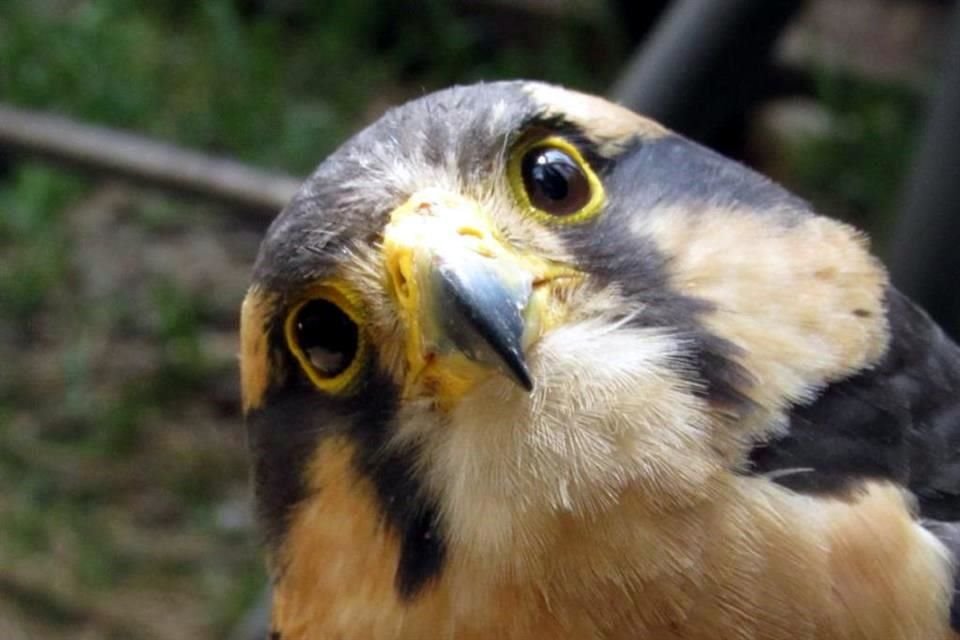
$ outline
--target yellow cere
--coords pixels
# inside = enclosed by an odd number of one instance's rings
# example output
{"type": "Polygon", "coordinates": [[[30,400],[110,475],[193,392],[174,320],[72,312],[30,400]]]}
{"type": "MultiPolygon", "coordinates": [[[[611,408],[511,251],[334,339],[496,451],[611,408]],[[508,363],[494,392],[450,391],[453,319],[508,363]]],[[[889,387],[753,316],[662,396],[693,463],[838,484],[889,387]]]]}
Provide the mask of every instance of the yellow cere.
{"type": "Polygon", "coordinates": [[[494,260],[503,260],[507,253],[490,221],[479,209],[476,203],[460,195],[437,188],[427,188],[416,193],[391,213],[389,222],[384,231],[383,252],[390,290],[406,327],[405,354],[409,369],[404,385],[404,397],[412,397],[427,389],[439,398],[459,397],[475,384],[478,373],[486,371],[459,353],[436,354],[437,340],[443,333],[439,311],[424,295],[432,287],[429,283],[436,255],[454,251],[473,252],[494,260]]]}
{"type": "Polygon", "coordinates": [[[336,282],[325,282],[307,290],[306,295],[290,309],[285,321],[284,330],[287,346],[313,384],[320,390],[333,395],[348,393],[355,389],[356,384],[367,363],[368,342],[363,329],[363,320],[359,298],[355,293],[336,282]],[[357,342],[356,353],[347,368],[333,376],[326,376],[319,372],[297,341],[296,324],[298,314],[305,304],[317,300],[325,300],[335,305],[353,322],[357,325],[357,342]]]}
{"type": "Polygon", "coordinates": [[[513,148],[507,167],[507,175],[512,190],[523,210],[539,221],[548,224],[576,224],[590,220],[600,212],[605,201],[605,193],[601,181],[577,148],[564,138],[557,136],[549,136],[545,138],[536,137],[532,139],[523,140],[513,148]],[[526,191],[522,175],[522,160],[529,151],[542,148],[547,149],[553,148],[564,152],[574,160],[588,181],[591,196],[587,203],[578,211],[569,215],[557,216],[544,211],[533,205],[526,191]]]}
{"type": "Polygon", "coordinates": [[[472,361],[450,345],[442,315],[447,311],[432,298],[434,272],[439,262],[457,263],[458,257],[473,253],[489,259],[486,267],[508,284],[527,280],[532,290],[524,312],[523,348],[527,348],[548,330],[561,323],[567,312],[565,300],[568,292],[583,276],[575,269],[517,249],[499,235],[494,224],[477,203],[461,195],[436,188],[428,188],[415,193],[408,201],[392,212],[383,236],[383,253],[387,284],[405,328],[404,349],[408,369],[404,383],[404,397],[413,397],[426,394],[434,398],[440,408],[448,408],[478,383],[495,373],[490,366],[472,361]]]}

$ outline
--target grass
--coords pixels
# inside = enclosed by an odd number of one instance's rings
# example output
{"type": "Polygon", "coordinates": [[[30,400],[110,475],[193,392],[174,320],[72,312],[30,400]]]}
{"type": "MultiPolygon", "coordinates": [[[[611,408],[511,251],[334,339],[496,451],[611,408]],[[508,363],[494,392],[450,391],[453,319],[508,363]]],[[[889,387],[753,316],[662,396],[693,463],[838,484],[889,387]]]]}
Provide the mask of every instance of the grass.
{"type": "Polygon", "coordinates": [[[84,190],[82,181],[35,164],[26,164],[18,167],[5,185],[0,185],[0,244],[3,254],[0,260],[0,297],[3,301],[0,311],[9,318],[27,318],[43,305],[52,287],[62,280],[66,266],[66,244],[59,222],[63,206],[84,190]]]}

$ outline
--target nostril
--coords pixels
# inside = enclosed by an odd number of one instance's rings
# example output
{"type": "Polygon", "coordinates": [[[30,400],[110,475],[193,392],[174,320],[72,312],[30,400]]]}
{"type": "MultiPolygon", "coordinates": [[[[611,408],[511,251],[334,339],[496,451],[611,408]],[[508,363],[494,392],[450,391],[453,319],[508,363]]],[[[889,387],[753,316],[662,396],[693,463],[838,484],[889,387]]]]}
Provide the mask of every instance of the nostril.
{"type": "Polygon", "coordinates": [[[393,264],[390,268],[390,278],[392,282],[394,291],[398,299],[402,301],[408,299],[409,295],[409,280],[402,266],[398,264],[393,264]]]}

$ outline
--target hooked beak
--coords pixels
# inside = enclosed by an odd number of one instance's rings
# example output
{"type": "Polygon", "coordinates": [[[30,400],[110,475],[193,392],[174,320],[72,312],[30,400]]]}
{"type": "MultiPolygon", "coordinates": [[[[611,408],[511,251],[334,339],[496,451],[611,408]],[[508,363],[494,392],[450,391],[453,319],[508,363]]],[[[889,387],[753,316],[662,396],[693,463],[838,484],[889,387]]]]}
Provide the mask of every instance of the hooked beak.
{"type": "Polygon", "coordinates": [[[576,271],[535,256],[522,254],[497,238],[492,225],[473,202],[445,191],[432,189],[418,192],[392,213],[384,234],[384,255],[388,285],[398,306],[406,334],[405,354],[409,365],[406,393],[429,393],[451,403],[494,372],[504,375],[529,392],[534,386],[524,353],[564,312],[552,289],[576,277],[576,271]]]}

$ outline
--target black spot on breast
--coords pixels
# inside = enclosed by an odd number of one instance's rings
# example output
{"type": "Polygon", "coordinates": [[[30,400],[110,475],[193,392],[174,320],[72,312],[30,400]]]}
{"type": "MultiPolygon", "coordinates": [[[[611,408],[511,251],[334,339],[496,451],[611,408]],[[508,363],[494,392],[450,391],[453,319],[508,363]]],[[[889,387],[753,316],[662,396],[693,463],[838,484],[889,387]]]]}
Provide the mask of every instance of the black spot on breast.
{"type": "Polygon", "coordinates": [[[420,516],[405,533],[402,544],[400,563],[397,570],[395,583],[399,594],[406,599],[413,599],[423,587],[440,573],[445,555],[444,541],[438,530],[435,509],[424,509],[420,516]]]}

